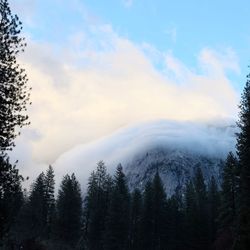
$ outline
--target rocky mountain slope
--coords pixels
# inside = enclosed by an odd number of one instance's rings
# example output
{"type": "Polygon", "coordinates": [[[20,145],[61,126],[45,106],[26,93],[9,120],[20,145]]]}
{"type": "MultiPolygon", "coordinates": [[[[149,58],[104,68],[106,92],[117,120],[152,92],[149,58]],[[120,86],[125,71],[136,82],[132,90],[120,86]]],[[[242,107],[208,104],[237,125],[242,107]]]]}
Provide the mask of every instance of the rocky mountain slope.
{"type": "Polygon", "coordinates": [[[138,155],[129,163],[125,167],[125,172],[126,172],[130,189],[138,188],[143,189],[147,181],[151,179],[158,170],[162,180],[168,196],[171,195],[176,191],[183,190],[185,183],[193,177],[196,170],[199,166],[201,168],[206,182],[210,182],[209,181],[213,175],[220,185],[221,176],[221,172],[223,165],[223,159],[219,157],[214,157],[209,155],[193,152],[189,150],[173,148],[156,147],[148,150],[138,155]]]}

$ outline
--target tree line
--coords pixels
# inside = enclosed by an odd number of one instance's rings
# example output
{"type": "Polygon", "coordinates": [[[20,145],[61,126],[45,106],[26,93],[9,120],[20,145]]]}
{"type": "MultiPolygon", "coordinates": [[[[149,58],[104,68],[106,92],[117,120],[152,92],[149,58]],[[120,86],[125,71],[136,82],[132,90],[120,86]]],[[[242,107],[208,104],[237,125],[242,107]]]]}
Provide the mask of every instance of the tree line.
{"type": "Polygon", "coordinates": [[[121,164],[118,165],[114,177],[109,174],[103,161],[98,162],[96,170],[92,172],[89,178],[86,193],[83,198],[79,182],[74,175],[64,175],[59,188],[57,197],[55,197],[55,184],[53,167],[49,166],[46,173],[41,173],[31,186],[29,194],[22,192],[21,183],[17,182],[19,192],[15,198],[15,202],[10,204],[13,208],[7,212],[16,211],[14,215],[5,217],[12,220],[6,223],[9,232],[5,235],[4,242],[6,249],[61,249],[122,250],[128,249],[135,250],[155,250],[160,249],[181,250],[198,249],[202,250],[217,249],[230,249],[234,241],[234,231],[238,208],[237,195],[239,186],[237,169],[238,163],[237,158],[230,152],[223,168],[223,181],[220,189],[213,177],[206,183],[203,176],[201,168],[197,167],[195,175],[185,186],[184,192],[177,191],[174,195],[168,197],[157,169],[154,176],[146,184],[143,190],[136,188],[130,191],[121,164]]]}

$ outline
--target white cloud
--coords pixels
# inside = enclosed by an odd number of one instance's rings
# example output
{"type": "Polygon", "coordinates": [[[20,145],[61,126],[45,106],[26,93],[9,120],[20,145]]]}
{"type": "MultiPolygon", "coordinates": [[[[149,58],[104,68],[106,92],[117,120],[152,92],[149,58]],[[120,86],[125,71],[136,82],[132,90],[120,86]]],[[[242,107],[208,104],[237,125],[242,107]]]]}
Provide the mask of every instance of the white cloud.
{"type": "Polygon", "coordinates": [[[239,69],[236,58],[232,50],[221,51],[222,53],[206,48],[200,52],[198,59],[198,66],[196,71],[189,68],[172,54],[158,51],[150,45],[137,45],[113,32],[112,27],[108,25],[99,26],[95,25],[88,30],[79,32],[69,38],[67,46],[48,44],[42,44],[31,40],[26,52],[21,59],[22,65],[27,71],[32,87],[32,99],[33,103],[29,111],[32,124],[20,138],[17,142],[17,147],[13,153],[13,158],[21,158],[20,166],[23,166],[23,170],[26,174],[36,165],[36,172],[53,162],[63,153],[78,145],[87,143],[109,134],[120,127],[139,122],[161,119],[169,119],[182,121],[189,120],[206,120],[236,115],[238,98],[227,77],[226,71],[230,70],[237,73],[239,69]],[[152,63],[145,48],[166,66],[163,72],[156,69],[152,63]]]}
{"type": "Polygon", "coordinates": [[[204,70],[209,74],[217,74],[225,75],[225,71],[227,70],[231,70],[238,74],[240,73],[239,62],[237,55],[235,53],[231,48],[227,48],[222,51],[225,53],[219,53],[216,51],[209,48],[204,48],[201,52],[199,56],[199,60],[204,70]]]}
{"type": "Polygon", "coordinates": [[[111,135],[97,140],[91,143],[79,145],[60,156],[54,164],[58,182],[65,173],[75,173],[80,180],[84,190],[86,190],[87,180],[90,174],[96,167],[96,163],[100,160],[104,160],[108,168],[108,172],[113,172],[119,162],[124,166],[132,162],[134,157],[138,154],[142,154],[155,147],[166,147],[171,150],[172,149],[191,150],[191,153],[214,157],[225,158],[229,150],[234,151],[235,139],[235,127],[228,126],[232,121],[224,121],[220,124],[206,125],[201,123],[185,122],[179,122],[162,120],[152,122],[142,123],[124,128],[117,131],[111,135]]]}
{"type": "MultiPolygon", "coordinates": [[[[83,189],[86,190],[86,186],[87,180],[90,174],[96,167],[96,163],[101,160],[104,160],[111,174],[113,171],[119,162],[124,166],[130,163],[138,154],[142,154],[151,149],[157,147],[166,147],[171,150],[172,149],[191,150],[191,153],[195,153],[207,156],[225,158],[229,151],[234,151],[236,129],[231,125],[235,122],[231,120],[212,121],[211,123],[188,122],[180,121],[179,122],[167,120],[156,120],[158,121],[140,123],[122,128],[107,136],[100,138],[89,143],[77,145],[61,155],[53,164],[55,170],[57,187],[65,173],[75,173],[80,181],[83,189]]],[[[45,171],[49,165],[35,162],[30,156],[32,153],[32,147],[25,141],[21,138],[17,139],[22,147],[17,156],[22,160],[18,164],[26,167],[21,171],[24,177],[29,176],[30,180],[26,181],[24,186],[28,187],[30,183],[41,171],[45,171]]]]}
{"type": "Polygon", "coordinates": [[[165,30],[164,33],[165,33],[170,37],[171,41],[175,43],[177,38],[177,28],[176,27],[172,27],[170,28],[165,30]]]}
{"type": "Polygon", "coordinates": [[[10,5],[12,12],[12,14],[17,14],[22,21],[25,22],[26,25],[33,27],[35,26],[34,19],[34,15],[36,11],[37,0],[10,0],[10,5]]]}
{"type": "Polygon", "coordinates": [[[128,8],[130,8],[133,4],[133,0],[122,0],[123,5],[128,8]]]}

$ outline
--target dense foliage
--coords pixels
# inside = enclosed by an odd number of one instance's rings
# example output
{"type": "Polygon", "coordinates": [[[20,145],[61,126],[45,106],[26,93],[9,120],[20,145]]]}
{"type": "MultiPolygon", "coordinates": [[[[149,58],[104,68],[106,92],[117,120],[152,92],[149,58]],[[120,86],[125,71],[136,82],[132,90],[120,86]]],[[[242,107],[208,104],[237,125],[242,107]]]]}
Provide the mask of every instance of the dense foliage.
{"type": "Polygon", "coordinates": [[[20,37],[20,32],[22,29],[22,25],[17,16],[12,14],[7,0],[1,0],[0,3],[0,151],[11,149],[14,145],[14,140],[18,133],[17,128],[27,124],[28,117],[25,113],[29,99],[30,94],[27,85],[28,80],[24,70],[19,65],[17,62],[17,55],[21,52],[23,52],[26,45],[23,37],[20,37]]]}
{"type": "Polygon", "coordinates": [[[29,118],[25,113],[29,101],[30,91],[27,86],[27,77],[24,70],[19,65],[17,62],[17,55],[24,50],[26,45],[24,39],[20,35],[22,25],[17,16],[12,14],[7,0],[0,0],[0,248],[4,241],[10,241],[11,237],[10,232],[11,228],[14,223],[20,206],[23,199],[22,195],[21,184],[22,178],[19,174],[17,168],[10,163],[7,155],[7,151],[12,149],[14,145],[14,140],[19,133],[21,127],[28,124],[27,119],[29,118]]]}
{"type": "Polygon", "coordinates": [[[238,206],[239,204],[238,211],[239,217],[237,223],[237,239],[235,243],[234,249],[241,250],[250,248],[250,75],[248,75],[246,85],[243,92],[241,99],[238,126],[241,129],[237,137],[237,152],[239,160],[239,189],[238,206]]]}
{"type": "MultiPolygon", "coordinates": [[[[226,202],[230,202],[231,196],[226,195],[228,188],[225,184],[220,194],[213,177],[209,183],[205,183],[201,169],[197,167],[195,176],[186,186],[185,192],[182,196],[177,192],[171,197],[167,197],[165,190],[158,171],[142,190],[136,189],[130,192],[127,186],[127,180],[120,163],[113,177],[108,174],[104,162],[99,162],[96,169],[89,178],[87,193],[83,202],[80,185],[74,174],[65,176],[60,185],[56,200],[54,193],[54,174],[53,169],[50,165],[46,173],[41,173],[31,186],[29,195],[21,200],[21,208],[15,221],[10,229],[10,240],[5,243],[7,249],[17,249],[21,247],[28,249],[118,249],[124,250],[129,249],[183,249],[212,249],[215,243],[218,229],[223,230],[231,226],[231,219],[227,224],[225,218],[231,218],[231,212],[230,207],[227,212],[220,203],[221,195],[226,202]],[[225,221],[222,227],[218,228],[217,217],[225,221]],[[220,217],[219,213],[220,209],[227,214],[220,217]]],[[[227,167],[229,163],[226,163],[224,172],[228,171],[227,167]]]]}

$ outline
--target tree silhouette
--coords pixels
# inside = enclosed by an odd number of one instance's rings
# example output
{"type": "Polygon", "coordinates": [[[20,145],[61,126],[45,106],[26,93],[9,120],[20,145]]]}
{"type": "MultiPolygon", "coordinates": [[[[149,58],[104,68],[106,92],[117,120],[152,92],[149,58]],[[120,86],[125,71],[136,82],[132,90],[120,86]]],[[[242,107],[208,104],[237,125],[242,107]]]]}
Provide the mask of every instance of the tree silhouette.
{"type": "Polygon", "coordinates": [[[20,132],[18,129],[27,124],[28,117],[25,113],[30,95],[30,89],[27,88],[27,77],[24,71],[17,62],[17,56],[19,52],[23,52],[26,45],[24,38],[20,37],[20,32],[22,28],[22,25],[17,16],[12,14],[7,0],[0,0],[0,158],[0,222],[1,226],[0,241],[2,240],[3,232],[7,233],[8,231],[7,220],[13,220],[14,217],[10,218],[9,215],[15,216],[16,214],[8,213],[14,209],[9,207],[11,198],[19,196],[17,195],[21,192],[21,188],[15,189],[14,186],[20,186],[21,177],[18,173],[18,170],[10,164],[7,156],[6,151],[12,149],[14,145],[14,140],[20,132]],[[5,214],[7,206],[8,216],[5,214]]]}
{"type": "MultiPolygon", "coordinates": [[[[82,217],[82,201],[80,185],[76,178],[74,174],[70,175],[72,176],[66,175],[63,179],[60,186],[58,193],[57,205],[56,206],[57,211],[56,232],[55,232],[57,240],[63,245],[70,247],[70,249],[74,248],[77,244],[79,240],[81,235],[82,217]]],[[[63,247],[61,246],[60,250],[63,247]]]]}
{"type": "Polygon", "coordinates": [[[99,161],[97,165],[97,169],[91,175],[89,179],[87,197],[86,195],[85,202],[84,210],[85,218],[85,236],[88,240],[87,241],[88,248],[92,250],[99,250],[103,249],[103,247],[105,224],[106,219],[110,193],[111,189],[111,177],[107,174],[107,170],[105,165],[103,161],[99,161]]]}
{"type": "Polygon", "coordinates": [[[245,250],[250,248],[250,186],[250,73],[247,77],[247,81],[241,98],[239,118],[238,125],[240,131],[237,135],[237,152],[239,160],[240,174],[240,183],[239,212],[238,235],[235,246],[235,249],[245,250]]]}
{"type": "Polygon", "coordinates": [[[116,171],[114,178],[114,185],[110,199],[110,204],[106,222],[104,249],[111,250],[123,250],[128,249],[129,221],[129,200],[130,202],[129,192],[126,181],[126,177],[123,171],[121,164],[119,164],[116,171]]]}
{"type": "Polygon", "coordinates": [[[0,0],[0,150],[3,151],[10,149],[14,146],[14,139],[19,133],[18,128],[28,124],[27,120],[29,118],[25,113],[30,95],[30,89],[27,88],[27,83],[28,79],[23,68],[21,68],[17,62],[17,55],[21,52],[23,52],[26,45],[24,38],[20,37],[20,33],[22,29],[22,25],[17,15],[12,15],[9,5],[8,0],[0,0]]]}

